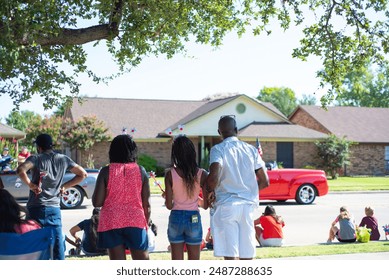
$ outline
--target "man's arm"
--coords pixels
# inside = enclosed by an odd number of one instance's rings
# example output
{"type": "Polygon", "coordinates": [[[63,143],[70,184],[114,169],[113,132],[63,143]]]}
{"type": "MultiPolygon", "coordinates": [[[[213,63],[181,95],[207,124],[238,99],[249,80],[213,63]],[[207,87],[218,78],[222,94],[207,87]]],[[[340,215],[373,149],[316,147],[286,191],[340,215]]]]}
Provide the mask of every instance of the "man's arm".
{"type": "Polygon", "coordinates": [[[42,189],[37,185],[32,182],[31,181],[27,174],[28,171],[34,167],[34,164],[30,161],[26,161],[18,166],[16,172],[17,174],[20,178],[30,189],[32,191],[36,194],[38,194],[42,192],[42,189]]]}
{"type": "Polygon", "coordinates": [[[258,189],[261,190],[269,186],[269,180],[268,175],[264,167],[260,168],[261,169],[256,170],[256,174],[258,186],[258,189]]]}
{"type": "Polygon", "coordinates": [[[208,198],[208,204],[211,206],[215,200],[216,199],[214,191],[219,184],[220,182],[221,173],[222,169],[222,165],[219,163],[215,162],[211,164],[209,169],[210,171],[206,180],[206,188],[208,195],[207,200],[208,198]]]}
{"type": "Polygon", "coordinates": [[[80,183],[81,182],[88,176],[86,170],[85,172],[84,168],[78,165],[75,165],[74,167],[70,169],[70,172],[74,173],[75,175],[72,179],[64,183],[61,188],[64,191],[68,188],[72,187],[80,183]]]}

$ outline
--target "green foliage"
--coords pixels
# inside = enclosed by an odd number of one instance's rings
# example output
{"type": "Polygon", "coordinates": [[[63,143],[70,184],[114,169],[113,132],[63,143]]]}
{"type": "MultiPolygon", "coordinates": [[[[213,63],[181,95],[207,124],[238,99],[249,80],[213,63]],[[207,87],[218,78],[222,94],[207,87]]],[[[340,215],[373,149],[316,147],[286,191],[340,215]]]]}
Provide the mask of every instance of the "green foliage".
{"type": "Polygon", "coordinates": [[[317,100],[315,96],[313,95],[309,95],[303,94],[301,99],[300,99],[296,102],[300,105],[315,105],[317,104],[317,100]]]}
{"type": "Polygon", "coordinates": [[[260,92],[257,99],[264,102],[269,102],[271,103],[286,116],[289,116],[296,107],[297,106],[297,102],[294,91],[288,88],[282,87],[281,88],[275,87],[264,87],[260,92]]]}
{"type": "Polygon", "coordinates": [[[384,64],[374,70],[371,63],[369,63],[357,70],[347,74],[340,90],[340,94],[336,100],[339,106],[344,106],[378,107],[389,108],[389,64],[384,64]]]}
{"type": "Polygon", "coordinates": [[[138,157],[137,161],[139,165],[143,166],[146,170],[147,172],[154,171],[157,177],[162,176],[164,176],[164,168],[157,165],[157,160],[150,156],[145,154],[140,154],[138,157]]]}
{"type": "Polygon", "coordinates": [[[337,179],[338,175],[337,171],[345,166],[349,164],[349,156],[350,148],[354,143],[343,138],[339,138],[334,135],[331,135],[323,141],[316,141],[315,143],[318,150],[318,155],[320,159],[322,159],[324,169],[331,175],[332,179],[337,179]]]}
{"type": "Polygon", "coordinates": [[[38,119],[39,121],[43,118],[38,114],[37,114],[32,111],[25,110],[20,112],[16,111],[12,111],[6,118],[6,121],[7,125],[24,132],[33,120],[34,119],[38,119]]]}
{"type": "Polygon", "coordinates": [[[201,44],[209,44],[216,47],[222,45],[224,36],[232,31],[240,35],[248,31],[258,35],[264,32],[270,34],[269,24],[274,22],[279,24],[283,29],[288,29],[290,25],[303,26],[304,37],[300,40],[300,46],[293,50],[293,57],[305,60],[312,55],[319,57],[323,63],[323,68],[317,74],[323,86],[331,85],[327,95],[321,99],[323,105],[328,104],[338,93],[345,75],[360,68],[366,59],[370,59],[378,65],[382,64],[389,51],[387,0],[373,1],[327,1],[317,0],[277,1],[239,0],[223,1],[192,0],[188,1],[166,0],[113,1],[109,0],[94,1],[90,0],[79,1],[69,0],[14,1],[0,0],[0,94],[8,94],[13,100],[16,107],[38,94],[44,98],[44,108],[50,108],[61,105],[64,91],[68,97],[78,96],[80,83],[76,80],[81,74],[87,75],[95,82],[105,81],[104,77],[98,77],[87,65],[87,54],[83,46],[89,43],[105,43],[107,49],[119,66],[119,73],[114,73],[111,78],[138,65],[144,57],[162,54],[169,58],[180,52],[185,53],[187,42],[192,41],[201,44]],[[65,71],[63,65],[67,65],[69,70],[65,71]]]}
{"type": "Polygon", "coordinates": [[[82,116],[76,123],[67,118],[64,122],[62,133],[61,132],[63,141],[67,143],[71,147],[83,151],[87,151],[97,143],[110,140],[110,136],[107,134],[108,128],[106,128],[104,122],[98,120],[96,116],[82,116]]]}
{"type": "Polygon", "coordinates": [[[51,116],[49,117],[47,116],[43,118],[38,117],[31,119],[29,125],[26,129],[26,143],[32,143],[39,134],[44,133],[50,134],[53,140],[54,149],[62,149],[62,142],[61,131],[63,123],[63,118],[58,116],[51,116]]]}

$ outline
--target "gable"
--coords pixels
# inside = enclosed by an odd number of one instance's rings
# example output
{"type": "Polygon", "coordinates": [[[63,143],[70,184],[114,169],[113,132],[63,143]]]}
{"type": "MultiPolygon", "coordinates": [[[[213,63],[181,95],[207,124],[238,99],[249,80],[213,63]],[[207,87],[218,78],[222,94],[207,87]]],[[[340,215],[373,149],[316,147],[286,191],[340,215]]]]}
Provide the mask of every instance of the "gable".
{"type": "Polygon", "coordinates": [[[174,134],[180,133],[179,129],[179,125],[184,125],[183,133],[189,136],[196,136],[200,135],[205,136],[218,136],[217,127],[218,122],[221,116],[226,115],[234,115],[236,119],[238,130],[254,122],[273,123],[289,123],[288,119],[277,110],[274,110],[271,105],[264,103],[258,101],[245,95],[238,95],[230,98],[212,101],[200,107],[186,118],[174,124],[172,129],[174,134]]]}

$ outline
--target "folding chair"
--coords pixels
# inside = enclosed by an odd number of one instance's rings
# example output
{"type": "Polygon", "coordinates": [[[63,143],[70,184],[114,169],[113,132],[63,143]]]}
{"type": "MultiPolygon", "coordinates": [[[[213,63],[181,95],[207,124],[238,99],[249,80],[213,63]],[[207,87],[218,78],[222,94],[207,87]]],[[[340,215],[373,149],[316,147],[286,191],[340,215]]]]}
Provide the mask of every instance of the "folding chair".
{"type": "Polygon", "coordinates": [[[54,233],[52,228],[48,227],[46,228],[36,229],[23,234],[11,233],[0,233],[0,260],[53,260],[54,233]]]}

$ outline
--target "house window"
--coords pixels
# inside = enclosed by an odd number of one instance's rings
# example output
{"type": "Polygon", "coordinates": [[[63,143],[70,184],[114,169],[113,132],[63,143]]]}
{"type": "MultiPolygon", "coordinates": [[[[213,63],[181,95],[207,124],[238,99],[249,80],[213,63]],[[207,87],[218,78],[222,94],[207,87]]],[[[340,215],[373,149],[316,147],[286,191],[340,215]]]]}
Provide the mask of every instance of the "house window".
{"type": "Polygon", "coordinates": [[[236,111],[240,114],[242,114],[246,111],[246,107],[243,103],[239,103],[236,107],[236,111]]]}
{"type": "Polygon", "coordinates": [[[385,146],[385,167],[386,171],[389,171],[389,146],[385,146]]]}

